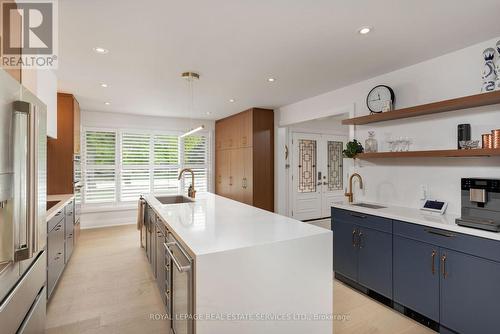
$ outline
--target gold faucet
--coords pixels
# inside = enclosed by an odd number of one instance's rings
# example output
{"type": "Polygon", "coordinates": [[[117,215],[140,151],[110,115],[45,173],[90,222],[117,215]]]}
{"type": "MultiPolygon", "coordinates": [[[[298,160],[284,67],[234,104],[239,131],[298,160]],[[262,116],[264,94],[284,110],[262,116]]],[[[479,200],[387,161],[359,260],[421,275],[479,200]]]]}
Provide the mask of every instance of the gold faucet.
{"type": "Polygon", "coordinates": [[[192,176],[192,179],[191,184],[188,189],[188,196],[191,198],[195,198],[196,192],[195,187],[194,189],[195,179],[194,172],[189,168],[185,168],[181,170],[178,177],[178,180],[181,180],[182,176],[184,172],[190,172],[192,176]]]}
{"type": "Polygon", "coordinates": [[[358,177],[360,186],[360,189],[363,189],[363,181],[361,175],[357,173],[355,173],[351,175],[349,179],[349,192],[347,192],[346,190],[345,195],[348,199],[349,203],[352,203],[353,201],[353,189],[352,191],[353,183],[353,179],[354,177],[358,177]]]}

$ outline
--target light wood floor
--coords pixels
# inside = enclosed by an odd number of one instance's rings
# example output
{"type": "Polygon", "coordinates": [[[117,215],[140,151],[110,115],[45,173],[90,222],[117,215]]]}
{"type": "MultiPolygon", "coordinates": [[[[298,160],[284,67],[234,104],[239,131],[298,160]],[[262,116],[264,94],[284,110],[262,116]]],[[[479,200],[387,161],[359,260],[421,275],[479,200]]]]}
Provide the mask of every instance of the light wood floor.
{"type": "MultiPolygon", "coordinates": [[[[160,297],[143,251],[139,246],[139,234],[133,225],[89,230],[82,230],[80,241],[50,301],[47,312],[47,334],[67,334],[72,333],[95,334],[169,333],[165,322],[149,320],[149,314],[164,313],[160,297]]],[[[425,334],[434,332],[407,318],[389,308],[370,299],[335,280],[334,287],[334,314],[343,315],[345,320],[334,320],[334,334],[340,334],[425,334]]]]}

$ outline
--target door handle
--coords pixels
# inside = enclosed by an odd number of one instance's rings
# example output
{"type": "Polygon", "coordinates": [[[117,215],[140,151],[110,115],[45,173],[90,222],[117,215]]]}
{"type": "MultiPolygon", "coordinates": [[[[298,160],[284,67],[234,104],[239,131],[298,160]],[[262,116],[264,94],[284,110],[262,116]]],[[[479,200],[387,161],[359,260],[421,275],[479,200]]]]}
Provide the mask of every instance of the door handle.
{"type": "Polygon", "coordinates": [[[232,186],[233,185],[232,181],[233,177],[231,175],[229,178],[230,180],[229,185],[232,186]]]}
{"type": "Polygon", "coordinates": [[[362,232],[358,232],[358,248],[361,249],[363,248],[362,243],[362,238],[363,234],[362,232]]]}
{"type": "Polygon", "coordinates": [[[431,257],[432,263],[431,269],[432,275],[435,275],[435,261],[436,251],[434,250],[433,249],[431,257]]]}
{"type": "Polygon", "coordinates": [[[447,237],[455,237],[456,235],[452,233],[443,232],[438,230],[429,229],[425,229],[426,232],[428,233],[437,235],[447,237]]]}
{"type": "Polygon", "coordinates": [[[448,274],[446,268],[446,262],[447,258],[445,254],[444,254],[441,259],[442,263],[442,266],[443,278],[446,279],[448,274]]]}
{"type": "Polygon", "coordinates": [[[354,229],[353,228],[352,235],[352,245],[355,249],[357,245],[356,244],[356,235],[357,231],[354,229]]]}
{"type": "Polygon", "coordinates": [[[15,101],[13,107],[16,115],[26,115],[27,119],[26,130],[27,149],[26,160],[26,183],[25,187],[26,195],[26,235],[26,243],[14,251],[14,260],[15,262],[32,258],[38,243],[38,227],[36,222],[38,195],[36,191],[37,167],[37,130],[35,116],[31,104],[23,101],[15,101]]]}
{"type": "Polygon", "coordinates": [[[180,272],[186,272],[190,270],[191,268],[191,266],[190,265],[186,266],[182,266],[179,262],[175,257],[173,253],[170,249],[169,246],[177,246],[178,248],[177,242],[168,242],[163,244],[167,252],[175,265],[180,272]]]}

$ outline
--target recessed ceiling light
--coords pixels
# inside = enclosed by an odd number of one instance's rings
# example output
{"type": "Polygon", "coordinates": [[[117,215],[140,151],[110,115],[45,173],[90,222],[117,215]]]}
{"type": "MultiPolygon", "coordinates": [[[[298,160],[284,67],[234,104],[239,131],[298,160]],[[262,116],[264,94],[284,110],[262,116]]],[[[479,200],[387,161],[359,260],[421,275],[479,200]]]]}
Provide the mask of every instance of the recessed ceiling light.
{"type": "Polygon", "coordinates": [[[109,85],[105,83],[101,83],[100,86],[104,88],[107,88],[108,86],[109,85]]]}
{"type": "Polygon", "coordinates": [[[101,54],[107,54],[109,51],[107,49],[100,47],[94,47],[93,49],[96,53],[101,54]]]}
{"type": "Polygon", "coordinates": [[[106,105],[110,105],[112,103],[108,102],[103,103],[106,105]]]}
{"type": "Polygon", "coordinates": [[[229,99],[230,104],[231,103],[234,103],[235,101],[235,99],[229,99]]]}
{"type": "Polygon", "coordinates": [[[266,80],[269,82],[275,82],[276,80],[277,79],[271,77],[266,80]]]}
{"type": "Polygon", "coordinates": [[[363,26],[365,27],[362,27],[358,29],[358,33],[362,35],[365,35],[369,33],[373,30],[373,28],[368,26],[363,26]]]}

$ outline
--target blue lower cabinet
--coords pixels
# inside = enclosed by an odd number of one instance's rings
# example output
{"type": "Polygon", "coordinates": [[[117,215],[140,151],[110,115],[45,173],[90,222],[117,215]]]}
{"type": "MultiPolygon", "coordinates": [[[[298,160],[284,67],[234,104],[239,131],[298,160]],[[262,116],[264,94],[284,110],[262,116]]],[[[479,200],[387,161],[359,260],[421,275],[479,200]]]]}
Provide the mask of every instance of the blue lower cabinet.
{"type": "Polygon", "coordinates": [[[334,236],[334,271],[339,273],[354,281],[357,281],[358,275],[358,260],[357,237],[357,228],[355,224],[344,222],[332,223],[334,236]]]}
{"type": "Polygon", "coordinates": [[[392,254],[392,234],[387,233],[367,228],[359,228],[358,237],[358,246],[359,250],[358,257],[358,283],[387,297],[392,299],[392,271],[393,267],[392,263],[393,259],[392,254]]]}
{"type": "Polygon", "coordinates": [[[441,270],[440,274],[441,286],[441,325],[462,334],[473,334],[477,333],[486,334],[500,333],[500,263],[495,262],[458,252],[445,249],[441,249],[441,270]]]}
{"type": "Polygon", "coordinates": [[[411,309],[439,323],[439,302],[440,264],[439,247],[425,243],[402,237],[395,235],[393,240],[394,244],[394,254],[393,285],[394,301],[411,309]]]}

